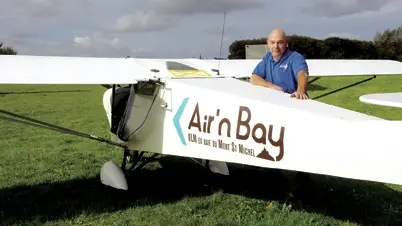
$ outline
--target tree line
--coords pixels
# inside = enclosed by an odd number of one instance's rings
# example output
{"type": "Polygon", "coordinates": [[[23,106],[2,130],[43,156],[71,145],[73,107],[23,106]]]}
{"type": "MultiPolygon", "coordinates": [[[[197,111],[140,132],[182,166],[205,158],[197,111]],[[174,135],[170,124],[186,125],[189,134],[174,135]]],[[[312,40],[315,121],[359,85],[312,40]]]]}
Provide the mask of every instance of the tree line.
{"type": "Polygon", "coordinates": [[[0,55],[15,55],[18,53],[11,47],[7,46],[3,46],[4,43],[0,42],[0,55]]]}
{"type": "MultiPolygon", "coordinates": [[[[402,26],[395,29],[388,29],[383,32],[377,32],[372,41],[360,40],[335,37],[331,37],[324,39],[318,39],[306,36],[294,35],[288,36],[289,44],[290,49],[298,52],[308,59],[386,59],[402,61],[402,26]]],[[[229,47],[229,54],[228,59],[245,59],[246,56],[245,47],[247,45],[266,44],[266,37],[262,38],[241,40],[235,40],[229,47]]]]}

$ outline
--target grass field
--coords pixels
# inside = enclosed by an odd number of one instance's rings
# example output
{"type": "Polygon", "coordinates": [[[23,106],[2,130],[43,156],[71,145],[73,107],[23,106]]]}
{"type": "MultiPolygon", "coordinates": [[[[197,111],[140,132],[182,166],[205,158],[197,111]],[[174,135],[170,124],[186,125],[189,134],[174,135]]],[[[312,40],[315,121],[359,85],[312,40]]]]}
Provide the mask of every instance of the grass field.
{"type": "MultiPolygon", "coordinates": [[[[122,153],[120,149],[99,142],[0,120],[0,213],[1,225],[21,224],[26,225],[64,225],[68,224],[89,225],[290,225],[402,225],[402,187],[382,184],[314,175],[306,190],[297,192],[292,184],[268,170],[249,167],[236,167],[229,177],[214,176],[209,178],[206,172],[190,160],[181,158],[163,156],[138,173],[130,186],[130,192],[108,188],[101,184],[98,175],[101,167],[106,161],[113,160],[117,163],[121,163],[122,153]]],[[[0,85],[0,109],[3,109],[91,134],[108,137],[108,128],[102,104],[102,95],[105,89],[100,86],[18,86],[0,85]]],[[[402,109],[374,106],[359,102],[358,96],[373,92],[390,92],[402,90],[402,77],[385,76],[318,99],[320,101],[388,119],[402,120],[402,109]]],[[[314,97],[365,78],[350,77],[348,78],[322,78],[311,84],[310,96],[314,97]]]]}

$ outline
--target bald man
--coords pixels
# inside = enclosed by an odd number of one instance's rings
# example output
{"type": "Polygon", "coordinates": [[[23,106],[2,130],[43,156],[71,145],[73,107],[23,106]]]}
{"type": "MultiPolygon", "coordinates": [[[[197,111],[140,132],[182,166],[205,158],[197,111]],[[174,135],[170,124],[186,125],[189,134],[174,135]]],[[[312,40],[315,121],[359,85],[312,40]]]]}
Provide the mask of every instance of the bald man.
{"type": "Polygon", "coordinates": [[[308,99],[307,89],[308,73],[308,66],[304,57],[300,54],[298,52],[289,50],[287,37],[284,31],[280,29],[274,29],[269,35],[267,39],[267,43],[269,51],[255,68],[252,74],[250,81],[253,84],[274,89],[291,94],[290,97],[301,99],[308,99]]]}

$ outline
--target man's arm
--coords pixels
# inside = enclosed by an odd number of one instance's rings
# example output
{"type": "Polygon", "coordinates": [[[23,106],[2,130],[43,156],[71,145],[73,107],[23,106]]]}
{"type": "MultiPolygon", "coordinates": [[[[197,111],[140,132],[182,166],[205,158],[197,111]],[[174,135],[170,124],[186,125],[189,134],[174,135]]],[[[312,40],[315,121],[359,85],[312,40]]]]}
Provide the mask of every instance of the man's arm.
{"type": "Polygon", "coordinates": [[[295,57],[293,64],[292,62],[292,69],[297,80],[298,86],[296,91],[289,96],[291,97],[295,97],[298,99],[308,99],[308,97],[306,94],[308,82],[309,71],[307,63],[303,55],[299,54],[295,57]]]}
{"type": "Polygon", "coordinates": [[[260,76],[256,74],[252,74],[250,78],[250,83],[254,85],[257,85],[269,88],[275,89],[280,91],[284,91],[283,90],[282,88],[267,81],[260,76]]]}
{"type": "Polygon", "coordinates": [[[304,93],[306,92],[308,81],[308,74],[306,70],[300,70],[297,74],[298,82],[298,86],[297,90],[304,93]]]}
{"type": "Polygon", "coordinates": [[[283,91],[284,90],[280,87],[275,85],[270,82],[269,82],[264,78],[267,76],[265,68],[265,56],[260,62],[254,69],[250,78],[250,82],[251,84],[274,89],[281,91],[283,91]]]}

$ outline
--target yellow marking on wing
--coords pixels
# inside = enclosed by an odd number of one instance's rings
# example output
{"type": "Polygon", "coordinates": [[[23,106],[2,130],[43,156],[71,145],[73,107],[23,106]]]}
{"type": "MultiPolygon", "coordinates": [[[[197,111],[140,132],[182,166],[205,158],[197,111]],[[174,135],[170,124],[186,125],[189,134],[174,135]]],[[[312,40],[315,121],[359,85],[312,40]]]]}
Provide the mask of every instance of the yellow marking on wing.
{"type": "Polygon", "coordinates": [[[203,70],[168,70],[173,76],[178,77],[187,77],[204,76],[208,77],[212,76],[212,75],[203,70]]]}

